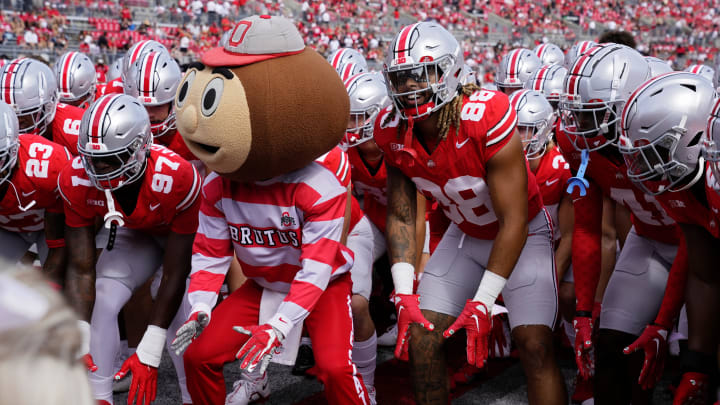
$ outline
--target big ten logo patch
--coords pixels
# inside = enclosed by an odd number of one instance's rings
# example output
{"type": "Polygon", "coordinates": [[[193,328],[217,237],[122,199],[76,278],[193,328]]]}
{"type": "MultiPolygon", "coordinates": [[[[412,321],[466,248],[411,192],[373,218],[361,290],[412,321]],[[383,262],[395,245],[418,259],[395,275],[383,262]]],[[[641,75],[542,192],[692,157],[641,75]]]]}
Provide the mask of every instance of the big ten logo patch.
{"type": "Polygon", "coordinates": [[[300,246],[298,232],[294,230],[287,230],[287,231],[270,228],[264,229],[251,227],[246,225],[235,225],[229,224],[230,237],[235,242],[248,247],[261,247],[292,246],[296,248],[300,246]]]}

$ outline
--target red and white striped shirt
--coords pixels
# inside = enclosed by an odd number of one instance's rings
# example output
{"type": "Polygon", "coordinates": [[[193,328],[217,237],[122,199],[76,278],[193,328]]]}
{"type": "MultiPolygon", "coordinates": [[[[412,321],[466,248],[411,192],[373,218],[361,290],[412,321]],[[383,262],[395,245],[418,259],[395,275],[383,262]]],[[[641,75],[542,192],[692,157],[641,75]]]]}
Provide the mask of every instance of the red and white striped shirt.
{"type": "Polygon", "coordinates": [[[263,181],[248,183],[233,182],[212,172],[206,179],[203,187],[198,229],[193,248],[191,279],[188,296],[194,312],[201,311],[210,314],[232,259],[236,255],[246,276],[265,288],[288,293],[275,316],[268,322],[286,336],[293,326],[307,317],[330,282],[351,269],[353,262],[353,253],[340,243],[344,219],[347,193],[334,174],[317,162],[313,162],[304,168],[263,181]]]}

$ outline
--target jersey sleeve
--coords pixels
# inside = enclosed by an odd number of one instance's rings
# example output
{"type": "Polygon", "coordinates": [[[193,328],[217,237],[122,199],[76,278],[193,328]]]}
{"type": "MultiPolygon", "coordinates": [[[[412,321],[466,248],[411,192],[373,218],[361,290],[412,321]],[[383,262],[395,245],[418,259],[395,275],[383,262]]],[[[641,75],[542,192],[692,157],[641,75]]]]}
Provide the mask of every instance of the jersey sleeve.
{"type": "Polygon", "coordinates": [[[602,220],[602,195],[598,186],[590,180],[590,185],[587,189],[587,195],[580,197],[573,193],[574,218],[575,218],[572,241],[572,254],[573,272],[577,302],[576,310],[592,312],[597,287],[601,270],[601,242],[602,220]]]}
{"type": "Polygon", "coordinates": [[[198,227],[193,246],[192,259],[192,266],[188,291],[188,298],[193,312],[200,311],[210,314],[218,296],[219,291],[234,255],[232,243],[226,218],[221,206],[222,194],[223,187],[221,178],[212,173],[206,180],[202,190],[198,218],[198,227]]]}
{"type": "Polygon", "coordinates": [[[488,129],[485,138],[485,160],[486,162],[507,144],[511,139],[516,127],[517,121],[517,115],[515,110],[510,103],[508,98],[505,94],[495,91],[495,95],[485,103],[485,120],[488,129]]]}
{"type": "Polygon", "coordinates": [[[198,227],[198,212],[200,208],[200,199],[199,197],[202,186],[202,181],[200,176],[196,169],[190,164],[186,165],[192,170],[192,183],[189,189],[180,202],[176,207],[177,214],[173,219],[170,225],[171,231],[180,234],[190,234],[195,233],[198,227]]]}
{"type": "Polygon", "coordinates": [[[287,336],[292,327],[306,318],[313,309],[334,275],[350,272],[353,262],[353,253],[340,242],[342,233],[347,195],[346,190],[339,186],[321,195],[313,195],[316,191],[301,192],[298,205],[304,213],[304,221],[302,229],[302,250],[300,258],[302,268],[296,275],[291,284],[289,293],[279,307],[276,315],[268,322],[287,336]],[[288,319],[290,323],[283,322],[283,318],[288,319]]]}

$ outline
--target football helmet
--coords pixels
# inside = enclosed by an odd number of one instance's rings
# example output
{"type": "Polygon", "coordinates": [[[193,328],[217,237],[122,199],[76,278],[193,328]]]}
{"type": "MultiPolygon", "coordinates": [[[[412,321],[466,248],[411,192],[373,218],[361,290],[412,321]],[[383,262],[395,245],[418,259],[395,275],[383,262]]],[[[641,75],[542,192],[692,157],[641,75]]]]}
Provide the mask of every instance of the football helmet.
{"type": "Polygon", "coordinates": [[[651,77],[655,77],[665,73],[668,73],[673,71],[669,64],[662,60],[656,57],[646,56],[645,58],[648,63],[650,70],[651,77]]]}
{"type": "Polygon", "coordinates": [[[471,84],[478,85],[477,75],[474,69],[465,63],[462,68],[461,78],[460,80],[463,85],[471,84]]]}
{"type": "Polygon", "coordinates": [[[123,84],[126,80],[129,72],[133,64],[145,54],[151,52],[158,52],[169,53],[166,47],[154,40],[143,40],[130,47],[122,59],[121,74],[123,84]]]}
{"type": "Polygon", "coordinates": [[[707,160],[712,171],[712,173],[715,179],[720,179],[720,96],[718,100],[713,106],[709,118],[705,136],[703,142],[703,149],[702,154],[705,160],[707,160]]]}
{"type": "Polygon", "coordinates": [[[616,142],[620,132],[619,123],[623,107],[633,91],[650,78],[650,70],[643,56],[635,50],[624,45],[614,44],[607,44],[593,47],[579,58],[571,68],[565,80],[565,90],[561,96],[559,106],[565,134],[574,135],[571,139],[576,149],[593,151],[616,142]]]}
{"type": "Polygon", "coordinates": [[[119,57],[121,58],[116,59],[113,63],[109,65],[108,71],[106,74],[106,84],[117,78],[121,77],[122,73],[122,65],[124,57],[119,57]]]}
{"type": "Polygon", "coordinates": [[[50,67],[35,59],[19,58],[5,64],[0,72],[0,99],[11,106],[15,111],[20,124],[19,133],[35,133],[39,135],[43,135],[54,119],[58,97],[58,87],[55,77],[50,67]]]}
{"type": "Polygon", "coordinates": [[[464,62],[462,50],[458,42],[452,34],[436,22],[419,22],[404,27],[393,39],[387,53],[383,69],[390,96],[402,118],[420,118],[428,116],[452,100],[458,93],[461,83],[460,79],[464,62]],[[426,83],[426,87],[422,87],[421,83],[426,83]]]}
{"type": "Polygon", "coordinates": [[[666,191],[678,191],[686,189],[702,178],[704,163],[702,154],[703,136],[707,128],[708,118],[717,99],[717,94],[710,82],[694,74],[686,72],[672,72],[653,78],[638,88],[627,101],[622,113],[621,136],[618,146],[627,164],[628,177],[646,193],[656,195],[666,191]]]}
{"type": "Polygon", "coordinates": [[[541,44],[535,47],[533,51],[537,57],[541,60],[541,65],[563,65],[565,60],[565,55],[560,47],[552,43],[545,44],[541,44]]]}
{"type": "Polygon", "coordinates": [[[710,66],[702,64],[696,64],[688,67],[683,71],[690,72],[701,76],[707,79],[712,83],[714,87],[717,87],[717,83],[715,82],[716,78],[716,74],[715,69],[710,66]]]}
{"type": "Polygon", "coordinates": [[[357,74],[367,72],[366,67],[353,63],[346,63],[339,66],[336,70],[342,80],[344,81],[357,74]]]}
{"type": "Polygon", "coordinates": [[[373,138],[373,128],[376,117],[380,111],[391,104],[390,98],[388,97],[386,84],[382,73],[373,72],[371,73],[363,73],[353,76],[344,82],[350,101],[350,115],[345,137],[341,142],[341,146],[345,149],[356,146],[373,138]]]}
{"type": "Polygon", "coordinates": [[[509,98],[511,104],[516,110],[518,119],[517,126],[525,151],[527,159],[537,159],[543,155],[556,119],[556,115],[552,107],[543,94],[534,90],[522,89],[514,92],[509,98]]]}
{"type": "Polygon", "coordinates": [[[560,96],[564,91],[564,81],[568,71],[566,68],[560,65],[545,65],[536,71],[524,84],[524,89],[534,90],[542,93],[555,110],[557,110],[560,96]]]}
{"type": "Polygon", "coordinates": [[[53,68],[59,88],[59,94],[58,98],[59,102],[75,105],[81,105],[86,102],[90,102],[94,99],[97,81],[96,76],[95,67],[89,57],[80,52],[71,51],[64,54],[56,60],[53,68]]]}
{"type": "Polygon", "coordinates": [[[599,44],[593,41],[579,41],[569,49],[565,55],[565,62],[564,64],[567,69],[570,69],[576,60],[578,58],[593,47],[599,44]]]}
{"type": "Polygon", "coordinates": [[[529,49],[519,48],[511,51],[506,54],[501,61],[495,77],[495,83],[500,91],[504,92],[517,90],[522,88],[524,84],[542,64],[539,58],[529,49]]]}
{"type": "Polygon", "coordinates": [[[78,141],[78,150],[85,170],[92,184],[100,190],[115,190],[138,179],[143,175],[152,140],[149,117],[144,107],[133,97],[123,94],[110,94],[97,99],[84,113],[81,123],[78,141]]]}
{"type": "Polygon", "coordinates": [[[366,72],[368,67],[367,62],[363,55],[358,51],[354,49],[350,48],[339,48],[333,52],[328,56],[327,61],[339,72],[341,66],[346,64],[351,63],[361,66],[366,72]]]}
{"type": "Polygon", "coordinates": [[[0,102],[0,185],[10,178],[10,177],[17,161],[19,146],[19,126],[17,117],[13,109],[5,103],[0,102]]]}
{"type": "Polygon", "coordinates": [[[164,121],[151,124],[151,130],[154,137],[161,136],[176,128],[175,121],[174,100],[178,86],[183,76],[179,65],[169,54],[161,52],[148,52],[141,56],[131,67],[126,80],[123,84],[125,88],[125,93],[138,99],[141,104],[148,106],[169,105],[170,112],[164,121]]]}

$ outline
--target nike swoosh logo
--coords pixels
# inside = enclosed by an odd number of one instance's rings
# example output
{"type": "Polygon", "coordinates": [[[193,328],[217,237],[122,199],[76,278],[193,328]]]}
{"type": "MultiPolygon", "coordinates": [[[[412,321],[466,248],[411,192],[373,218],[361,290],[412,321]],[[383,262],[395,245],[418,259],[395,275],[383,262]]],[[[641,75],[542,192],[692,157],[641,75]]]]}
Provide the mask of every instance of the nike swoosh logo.
{"type": "Polygon", "coordinates": [[[27,197],[35,193],[38,190],[34,190],[27,193],[23,192],[22,193],[23,197],[27,197]]]}
{"type": "Polygon", "coordinates": [[[475,320],[476,326],[476,330],[480,331],[479,330],[479,320],[477,316],[478,315],[473,314],[472,316],[471,314],[471,318],[475,320]]]}
{"type": "Polygon", "coordinates": [[[656,344],[656,353],[659,353],[659,347],[660,343],[658,338],[653,338],[653,340],[656,344]]]}
{"type": "Polygon", "coordinates": [[[559,181],[559,179],[556,179],[552,181],[548,180],[545,182],[546,186],[550,186],[555,183],[559,181]]]}
{"type": "Polygon", "coordinates": [[[468,137],[461,143],[460,143],[456,141],[456,145],[455,145],[457,149],[463,148],[462,147],[469,141],[469,137],[468,137]]]}
{"type": "Polygon", "coordinates": [[[151,211],[153,211],[157,209],[160,205],[160,203],[158,203],[154,205],[150,205],[149,207],[151,211]]]}

